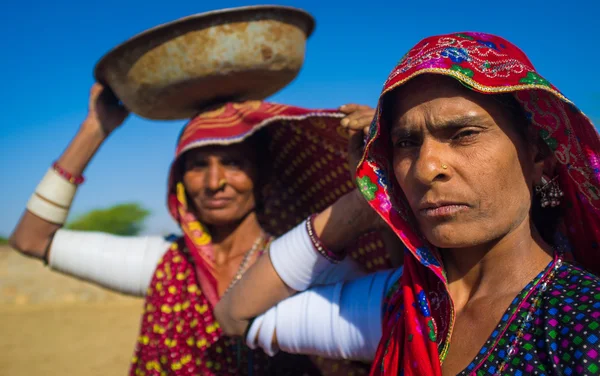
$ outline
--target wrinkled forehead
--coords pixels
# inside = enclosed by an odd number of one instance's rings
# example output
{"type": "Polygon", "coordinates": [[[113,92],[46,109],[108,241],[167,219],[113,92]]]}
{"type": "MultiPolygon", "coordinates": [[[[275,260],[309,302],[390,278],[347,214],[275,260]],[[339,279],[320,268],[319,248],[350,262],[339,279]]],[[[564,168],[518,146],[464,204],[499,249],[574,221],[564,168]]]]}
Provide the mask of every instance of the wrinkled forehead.
{"type": "Polygon", "coordinates": [[[441,100],[459,97],[472,98],[477,96],[477,94],[468,89],[455,79],[447,76],[434,74],[423,74],[409,80],[405,83],[385,93],[382,102],[382,114],[386,119],[391,121],[397,119],[416,107],[423,106],[427,107],[432,103],[440,104],[441,100]]]}
{"type": "Polygon", "coordinates": [[[205,159],[210,157],[225,158],[239,158],[254,159],[257,154],[257,146],[253,139],[247,139],[241,142],[234,143],[227,145],[206,145],[188,150],[184,155],[189,159],[205,159]]]}
{"type": "Polygon", "coordinates": [[[388,126],[400,126],[411,123],[417,120],[435,123],[443,123],[457,119],[487,117],[497,119],[509,117],[513,120],[525,118],[519,105],[511,94],[483,94],[470,89],[454,78],[438,74],[424,74],[414,78],[384,94],[382,102],[382,118],[388,126]]]}

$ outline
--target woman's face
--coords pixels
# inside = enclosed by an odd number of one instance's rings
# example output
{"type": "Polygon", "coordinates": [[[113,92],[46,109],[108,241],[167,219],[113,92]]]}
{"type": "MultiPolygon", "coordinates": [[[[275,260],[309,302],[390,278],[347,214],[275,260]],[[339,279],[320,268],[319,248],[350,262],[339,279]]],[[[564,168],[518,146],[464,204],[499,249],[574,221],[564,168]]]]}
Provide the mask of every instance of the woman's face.
{"type": "Polygon", "coordinates": [[[184,171],[183,182],[187,193],[192,202],[198,219],[206,225],[227,225],[239,221],[256,207],[255,192],[257,177],[256,152],[247,142],[226,146],[210,146],[194,149],[186,153],[184,161],[184,171]]]}
{"type": "Polygon", "coordinates": [[[466,89],[453,79],[440,76],[422,76],[416,78],[392,94],[389,103],[394,172],[424,235],[433,245],[442,248],[459,248],[481,245],[501,238],[528,220],[532,197],[532,186],[541,179],[543,162],[535,162],[537,153],[528,143],[525,137],[516,131],[525,122],[515,118],[508,109],[493,98],[466,89]]]}

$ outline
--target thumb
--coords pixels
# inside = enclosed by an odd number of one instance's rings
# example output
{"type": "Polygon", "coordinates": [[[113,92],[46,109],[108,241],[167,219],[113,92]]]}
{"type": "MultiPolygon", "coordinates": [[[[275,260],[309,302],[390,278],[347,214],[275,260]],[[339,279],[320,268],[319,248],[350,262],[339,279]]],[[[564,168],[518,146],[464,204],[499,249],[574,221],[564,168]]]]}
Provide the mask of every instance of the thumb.
{"type": "Polygon", "coordinates": [[[364,136],[362,131],[351,131],[348,143],[349,166],[351,175],[354,176],[360,160],[361,160],[364,150],[364,136]]]}
{"type": "Polygon", "coordinates": [[[349,144],[349,151],[355,154],[359,153],[358,154],[362,155],[363,150],[364,146],[364,134],[362,131],[358,130],[359,131],[350,131],[349,144]]]}

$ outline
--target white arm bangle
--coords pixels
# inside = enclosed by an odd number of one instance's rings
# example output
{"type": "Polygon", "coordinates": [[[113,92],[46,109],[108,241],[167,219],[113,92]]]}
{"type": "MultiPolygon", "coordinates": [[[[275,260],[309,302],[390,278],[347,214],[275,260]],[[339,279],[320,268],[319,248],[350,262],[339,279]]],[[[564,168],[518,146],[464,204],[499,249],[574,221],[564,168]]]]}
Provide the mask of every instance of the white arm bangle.
{"type": "Polygon", "coordinates": [[[266,354],[270,356],[274,356],[279,350],[273,341],[275,333],[277,314],[277,306],[273,307],[263,315],[264,319],[261,326],[257,336],[257,342],[264,344],[263,350],[266,354]]]}
{"type": "Polygon", "coordinates": [[[382,332],[382,303],[386,292],[401,276],[402,268],[394,270],[380,271],[352,281],[323,286],[315,287],[284,300],[275,307],[255,319],[246,338],[247,344],[273,351],[273,334],[275,334],[279,350],[287,352],[322,356],[335,359],[373,360],[382,332]],[[272,312],[276,313],[276,326],[272,325],[273,316],[272,312]],[[268,331],[263,335],[262,330],[268,331]]]}
{"type": "Polygon", "coordinates": [[[275,333],[275,328],[277,313],[277,307],[273,307],[263,314],[255,318],[248,330],[246,341],[247,346],[252,349],[256,349],[260,346],[267,355],[274,356],[279,350],[273,341],[275,333]]]}
{"type": "Polygon", "coordinates": [[[246,343],[248,347],[254,350],[259,347],[257,342],[258,340],[258,334],[261,328],[266,313],[256,317],[251,323],[246,336],[246,343]]]}
{"type": "Polygon", "coordinates": [[[297,291],[302,291],[308,288],[332,263],[314,249],[306,228],[305,221],[300,224],[291,230],[272,242],[269,253],[272,264],[276,272],[286,285],[297,291]]]}
{"type": "Polygon", "coordinates": [[[327,285],[339,282],[352,280],[363,276],[367,274],[363,267],[351,258],[347,257],[338,263],[331,263],[322,271],[318,277],[313,280],[310,287],[321,285],[327,285]]]}
{"type": "Polygon", "coordinates": [[[71,183],[58,174],[52,167],[47,172],[36,188],[35,192],[30,199],[27,205],[27,209],[32,213],[50,222],[57,224],[64,224],[77,189],[76,185],[71,183]]]}
{"type": "Polygon", "coordinates": [[[61,225],[65,223],[69,212],[68,208],[59,207],[41,198],[36,194],[34,193],[30,198],[26,206],[28,211],[37,216],[51,223],[61,225]]]}
{"type": "Polygon", "coordinates": [[[75,231],[62,229],[56,232],[50,249],[49,266],[53,269],[60,271],[120,292],[137,296],[144,296],[149,285],[159,260],[169,248],[171,243],[160,237],[133,237],[119,236],[96,232],[75,231]]]}

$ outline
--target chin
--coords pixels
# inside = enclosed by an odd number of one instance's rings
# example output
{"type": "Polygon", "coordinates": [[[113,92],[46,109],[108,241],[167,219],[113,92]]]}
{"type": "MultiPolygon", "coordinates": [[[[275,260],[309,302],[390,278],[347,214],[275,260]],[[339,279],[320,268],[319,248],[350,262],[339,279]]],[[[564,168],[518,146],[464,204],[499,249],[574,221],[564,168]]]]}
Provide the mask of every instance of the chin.
{"type": "Polygon", "coordinates": [[[469,247],[484,243],[485,241],[475,234],[471,226],[467,228],[460,228],[463,226],[455,226],[445,224],[447,225],[440,225],[427,229],[424,233],[425,237],[431,244],[438,248],[462,248],[469,247]]]}
{"type": "Polygon", "coordinates": [[[229,225],[237,222],[242,219],[245,215],[230,210],[224,209],[226,210],[207,210],[201,215],[199,219],[204,225],[215,226],[220,226],[229,225]]]}
{"type": "Polygon", "coordinates": [[[204,225],[213,226],[221,226],[228,225],[232,223],[236,222],[237,219],[230,216],[214,215],[204,215],[200,220],[204,225]]]}

